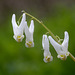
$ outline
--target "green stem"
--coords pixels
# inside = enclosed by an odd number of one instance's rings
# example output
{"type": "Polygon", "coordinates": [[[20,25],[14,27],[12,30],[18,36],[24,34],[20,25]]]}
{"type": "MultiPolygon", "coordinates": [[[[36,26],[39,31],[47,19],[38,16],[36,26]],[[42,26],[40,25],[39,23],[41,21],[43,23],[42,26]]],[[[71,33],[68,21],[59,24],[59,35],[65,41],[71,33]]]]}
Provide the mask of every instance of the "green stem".
{"type": "Polygon", "coordinates": [[[59,43],[57,38],[55,36],[51,31],[51,30],[46,27],[43,23],[43,22],[39,20],[33,16],[29,14],[23,10],[22,12],[23,12],[27,15],[31,17],[43,26],[50,34],[56,41],[57,42],[59,43]]]}
{"type": "MultiPolygon", "coordinates": [[[[59,41],[56,37],[51,31],[51,30],[46,27],[43,23],[43,22],[39,20],[33,16],[23,10],[22,12],[29,16],[35,20],[43,26],[50,34],[55,40],[57,42],[60,44],[62,43],[60,42],[59,41]]],[[[75,61],[75,57],[69,52],[70,54],[69,55],[73,60],[74,61],[75,61]]]]}
{"type": "Polygon", "coordinates": [[[45,35],[49,34],[49,32],[46,32],[45,35]]]}
{"type": "Polygon", "coordinates": [[[75,62],[75,58],[69,51],[69,56],[71,57],[74,62],[75,62]]]}
{"type": "Polygon", "coordinates": [[[19,26],[19,23],[23,15],[21,15],[17,22],[19,26]]]}

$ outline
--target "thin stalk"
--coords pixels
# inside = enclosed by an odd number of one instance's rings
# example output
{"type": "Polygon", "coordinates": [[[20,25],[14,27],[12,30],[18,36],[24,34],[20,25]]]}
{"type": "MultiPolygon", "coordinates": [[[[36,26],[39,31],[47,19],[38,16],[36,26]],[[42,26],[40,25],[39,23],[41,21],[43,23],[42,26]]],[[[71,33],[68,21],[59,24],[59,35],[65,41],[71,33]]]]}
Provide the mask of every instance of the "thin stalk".
{"type": "Polygon", "coordinates": [[[19,23],[23,15],[21,15],[17,22],[19,26],[19,23]]]}
{"type": "MultiPolygon", "coordinates": [[[[43,22],[39,20],[35,17],[31,15],[23,10],[22,12],[29,16],[35,20],[43,26],[50,34],[55,40],[57,42],[60,44],[62,43],[60,42],[59,41],[56,37],[51,31],[51,30],[46,27],[43,23],[43,22]]],[[[69,52],[69,56],[71,57],[73,61],[75,61],[75,57],[69,52]]]]}
{"type": "Polygon", "coordinates": [[[69,51],[69,56],[71,57],[74,62],[75,62],[75,58],[69,51]]]}
{"type": "Polygon", "coordinates": [[[56,41],[57,42],[59,43],[57,38],[55,36],[51,31],[51,30],[46,27],[43,23],[43,22],[39,20],[33,16],[23,10],[22,12],[24,12],[24,13],[32,18],[42,25],[50,34],[56,41]]]}

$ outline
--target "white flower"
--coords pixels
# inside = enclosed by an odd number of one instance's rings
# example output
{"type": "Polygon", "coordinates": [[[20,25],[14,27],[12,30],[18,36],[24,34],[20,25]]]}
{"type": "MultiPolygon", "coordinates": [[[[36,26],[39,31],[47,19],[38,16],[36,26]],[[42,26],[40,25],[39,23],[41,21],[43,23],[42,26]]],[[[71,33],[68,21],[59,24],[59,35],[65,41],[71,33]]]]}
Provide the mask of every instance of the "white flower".
{"type": "Polygon", "coordinates": [[[16,22],[15,14],[13,14],[12,17],[12,23],[14,35],[13,37],[17,42],[21,42],[24,37],[23,32],[25,24],[26,17],[24,13],[20,24],[19,27],[16,22]]]}
{"type": "Polygon", "coordinates": [[[31,20],[31,23],[29,28],[28,29],[27,22],[24,23],[26,23],[25,26],[25,30],[26,40],[26,44],[25,42],[26,47],[30,47],[28,48],[33,47],[34,47],[33,37],[34,27],[34,22],[35,21],[31,20]]]}
{"type": "Polygon", "coordinates": [[[49,41],[47,37],[47,35],[43,35],[42,41],[42,45],[44,50],[44,61],[45,63],[49,62],[53,60],[53,56],[52,58],[50,51],[49,50],[49,41]]]}
{"type": "Polygon", "coordinates": [[[55,49],[58,55],[57,57],[61,59],[62,60],[66,60],[67,56],[69,56],[68,47],[69,36],[67,31],[65,31],[64,35],[65,33],[65,35],[63,43],[61,45],[56,42],[50,35],[49,38],[49,39],[51,43],[55,49]]]}

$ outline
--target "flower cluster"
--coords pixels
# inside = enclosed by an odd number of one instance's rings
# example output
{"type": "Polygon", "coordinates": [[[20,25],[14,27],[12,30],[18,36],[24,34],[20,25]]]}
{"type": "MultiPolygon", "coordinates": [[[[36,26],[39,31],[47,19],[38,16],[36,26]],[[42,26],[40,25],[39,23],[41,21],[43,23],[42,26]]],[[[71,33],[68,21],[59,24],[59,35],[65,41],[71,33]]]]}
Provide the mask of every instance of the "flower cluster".
{"type": "MultiPolygon", "coordinates": [[[[54,48],[58,55],[56,56],[62,60],[66,60],[67,56],[69,56],[68,47],[69,36],[67,31],[65,31],[65,36],[63,41],[62,44],[60,44],[54,40],[51,36],[43,35],[42,40],[42,44],[44,51],[44,59],[43,59],[45,63],[49,62],[53,60],[53,58],[49,49],[49,45],[50,47],[49,43],[49,41],[54,48]]],[[[16,21],[15,14],[12,15],[12,23],[14,35],[13,38],[18,42],[22,42],[22,41],[24,37],[23,33],[25,33],[26,37],[26,44],[25,42],[26,47],[31,48],[29,47],[34,47],[33,35],[34,31],[34,22],[32,19],[29,27],[28,27],[26,19],[26,17],[25,13],[23,13],[22,18],[20,25],[17,25],[16,21]]]]}
{"type": "Polygon", "coordinates": [[[57,57],[61,59],[62,60],[66,60],[67,56],[69,56],[68,47],[69,36],[67,31],[65,31],[65,35],[63,43],[61,45],[59,44],[50,36],[47,38],[47,35],[43,35],[42,44],[44,51],[44,60],[45,62],[49,62],[52,61],[53,57],[52,57],[50,52],[49,51],[49,40],[50,42],[56,51],[58,55],[57,57]]]}
{"type": "Polygon", "coordinates": [[[49,38],[51,44],[52,44],[56,51],[58,55],[57,57],[61,59],[62,60],[66,60],[67,56],[69,56],[68,47],[69,36],[67,31],[65,31],[64,35],[65,33],[65,36],[63,42],[61,45],[56,42],[50,35],[49,38]]]}
{"type": "Polygon", "coordinates": [[[12,23],[14,35],[13,38],[18,42],[22,42],[22,41],[24,37],[23,33],[25,33],[26,37],[26,44],[25,42],[26,47],[30,47],[28,48],[33,47],[34,47],[33,37],[34,29],[34,22],[35,21],[31,20],[30,27],[28,27],[26,19],[26,17],[25,13],[23,13],[22,18],[20,25],[17,25],[16,21],[15,14],[12,15],[12,23]]]}

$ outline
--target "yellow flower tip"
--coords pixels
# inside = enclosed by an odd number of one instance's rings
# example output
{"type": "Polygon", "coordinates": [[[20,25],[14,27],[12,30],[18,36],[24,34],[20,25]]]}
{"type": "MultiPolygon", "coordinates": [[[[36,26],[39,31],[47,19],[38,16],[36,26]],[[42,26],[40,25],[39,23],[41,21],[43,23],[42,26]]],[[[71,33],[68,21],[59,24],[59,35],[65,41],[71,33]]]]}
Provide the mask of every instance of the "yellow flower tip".
{"type": "Polygon", "coordinates": [[[20,40],[19,38],[17,42],[21,42],[21,38],[20,40]]]}
{"type": "Polygon", "coordinates": [[[67,59],[67,55],[58,55],[57,57],[61,59],[62,60],[66,60],[67,59]]]}
{"type": "Polygon", "coordinates": [[[46,61],[48,62],[52,61],[49,59],[52,59],[48,56],[46,56],[46,61]]]}
{"type": "Polygon", "coordinates": [[[17,36],[18,39],[22,38],[20,37],[22,36],[17,36]]]}
{"type": "Polygon", "coordinates": [[[29,48],[31,48],[32,44],[32,42],[28,42],[26,43],[29,48]]]}
{"type": "Polygon", "coordinates": [[[53,59],[53,57],[48,55],[49,56],[44,57],[44,59],[43,59],[45,63],[48,63],[52,61],[53,59]]]}
{"type": "Polygon", "coordinates": [[[66,56],[69,56],[69,52],[68,53],[67,51],[66,56]]]}
{"type": "Polygon", "coordinates": [[[62,60],[66,60],[67,57],[64,55],[60,55],[61,59],[62,60]]]}
{"type": "Polygon", "coordinates": [[[22,40],[21,36],[17,36],[17,42],[21,42],[22,41],[21,38],[22,40]]]}

